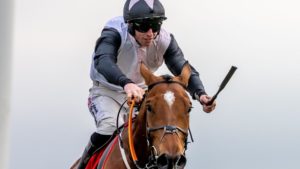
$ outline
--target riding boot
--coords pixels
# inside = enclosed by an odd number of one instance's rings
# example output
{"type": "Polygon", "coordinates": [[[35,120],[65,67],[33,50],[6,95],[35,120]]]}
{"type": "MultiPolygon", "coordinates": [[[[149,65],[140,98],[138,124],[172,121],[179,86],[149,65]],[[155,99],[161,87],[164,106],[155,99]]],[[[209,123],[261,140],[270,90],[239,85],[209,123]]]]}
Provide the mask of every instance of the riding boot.
{"type": "Polygon", "coordinates": [[[77,169],[85,169],[87,164],[88,164],[89,159],[91,158],[94,153],[110,139],[111,135],[102,135],[97,133],[93,133],[89,142],[84,151],[80,160],[79,165],[77,169]]]}

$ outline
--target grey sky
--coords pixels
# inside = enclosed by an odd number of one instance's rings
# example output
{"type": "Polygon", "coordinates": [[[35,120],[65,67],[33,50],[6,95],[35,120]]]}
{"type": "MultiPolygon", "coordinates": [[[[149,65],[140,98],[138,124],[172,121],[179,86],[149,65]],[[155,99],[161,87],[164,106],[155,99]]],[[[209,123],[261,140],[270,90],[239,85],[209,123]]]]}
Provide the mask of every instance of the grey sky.
{"type": "MultiPolygon", "coordinates": [[[[236,65],[238,70],[218,99],[218,106],[214,113],[205,114],[197,102],[193,102],[194,107],[191,118],[191,127],[196,142],[188,146],[188,169],[295,169],[300,167],[299,159],[300,149],[300,107],[297,101],[300,94],[300,20],[299,1],[293,0],[226,0],[187,0],[183,1],[161,0],[165,7],[168,19],[163,26],[174,34],[186,57],[199,72],[209,94],[214,94],[231,65],[236,65]]],[[[10,140],[10,169],[66,169],[81,155],[90,135],[94,130],[94,122],[87,109],[88,90],[91,84],[89,77],[89,68],[94,45],[105,22],[110,18],[122,14],[124,1],[113,0],[107,1],[51,0],[16,0],[15,5],[13,65],[10,140]]],[[[165,73],[166,69],[160,69],[159,73],[165,73]]]]}

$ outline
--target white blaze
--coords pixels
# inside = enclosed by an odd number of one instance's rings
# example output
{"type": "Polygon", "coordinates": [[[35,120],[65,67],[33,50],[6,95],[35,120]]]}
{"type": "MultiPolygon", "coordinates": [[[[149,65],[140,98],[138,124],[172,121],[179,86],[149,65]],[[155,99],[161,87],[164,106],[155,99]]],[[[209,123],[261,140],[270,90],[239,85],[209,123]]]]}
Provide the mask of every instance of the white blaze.
{"type": "Polygon", "coordinates": [[[170,107],[172,106],[175,100],[175,97],[173,92],[169,91],[168,91],[164,94],[164,98],[167,103],[170,107]]]}

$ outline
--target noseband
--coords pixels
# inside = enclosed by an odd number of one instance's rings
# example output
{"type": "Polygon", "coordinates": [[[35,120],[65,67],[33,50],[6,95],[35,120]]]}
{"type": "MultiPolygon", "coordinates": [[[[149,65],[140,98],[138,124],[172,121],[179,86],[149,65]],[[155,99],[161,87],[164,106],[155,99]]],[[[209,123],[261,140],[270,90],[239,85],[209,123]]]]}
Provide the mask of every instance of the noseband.
{"type": "Polygon", "coordinates": [[[177,134],[178,136],[178,131],[179,131],[185,135],[187,137],[188,134],[187,131],[179,127],[170,125],[166,125],[164,126],[163,126],[152,128],[147,127],[147,132],[148,137],[150,137],[150,133],[158,130],[164,130],[164,133],[160,140],[162,140],[165,135],[168,134],[177,134]]]}

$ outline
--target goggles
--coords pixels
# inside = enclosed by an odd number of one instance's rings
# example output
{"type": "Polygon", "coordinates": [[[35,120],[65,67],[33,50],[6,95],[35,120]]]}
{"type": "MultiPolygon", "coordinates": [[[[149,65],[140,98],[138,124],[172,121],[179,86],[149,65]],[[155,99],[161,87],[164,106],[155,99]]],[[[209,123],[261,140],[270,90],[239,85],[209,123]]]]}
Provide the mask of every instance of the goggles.
{"type": "Polygon", "coordinates": [[[133,26],[133,28],[139,32],[144,33],[148,32],[150,28],[155,33],[160,31],[162,23],[162,20],[137,20],[132,22],[133,26]]]}

